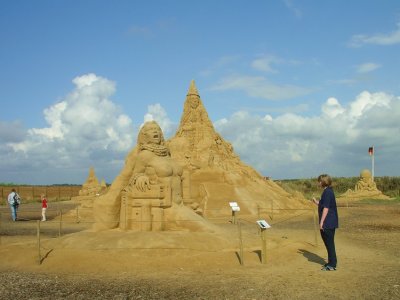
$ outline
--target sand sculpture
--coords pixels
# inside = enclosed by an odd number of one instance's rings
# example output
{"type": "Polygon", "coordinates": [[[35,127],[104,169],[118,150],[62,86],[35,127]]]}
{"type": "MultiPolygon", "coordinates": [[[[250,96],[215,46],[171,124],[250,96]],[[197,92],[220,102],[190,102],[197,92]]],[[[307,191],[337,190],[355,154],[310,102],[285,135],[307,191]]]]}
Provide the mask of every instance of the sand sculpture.
{"type": "Polygon", "coordinates": [[[84,184],[83,182],[82,188],[79,192],[79,196],[95,196],[101,192],[102,188],[102,187],[99,183],[98,179],[95,174],[94,168],[92,166],[89,171],[89,174],[85,182],[84,184]]]}
{"type": "Polygon", "coordinates": [[[373,181],[371,173],[368,169],[365,169],[360,172],[360,179],[356,184],[354,190],[350,189],[340,196],[339,198],[346,198],[354,200],[367,199],[365,198],[376,199],[390,199],[390,198],[377,189],[376,183],[373,181]]]}
{"type": "Polygon", "coordinates": [[[260,209],[270,209],[272,201],[275,208],[285,208],[304,207],[305,202],[304,198],[289,194],[271,180],[267,180],[252,168],[241,162],[239,157],[234,153],[232,145],[224,140],[215,130],[202,103],[194,82],[192,80],[186,99],[180,125],[174,137],[166,142],[160,128],[155,121],[145,123],[139,133],[136,146],[126,157],[124,168],[114,181],[106,194],[96,198],[94,205],[94,214],[96,221],[94,228],[98,230],[116,228],[144,231],[183,230],[201,231],[213,229],[207,218],[231,215],[230,201],[237,201],[242,213],[256,217],[260,209]]]}
{"type": "Polygon", "coordinates": [[[104,179],[99,183],[97,176],[95,175],[95,171],[93,167],[90,167],[88,176],[86,180],[83,184],[81,189],[79,192],[78,196],[72,197],[71,200],[79,203],[79,215],[80,219],[84,218],[85,219],[90,218],[88,219],[93,219],[93,200],[101,194],[105,194],[107,190],[107,186],[104,179]]]}

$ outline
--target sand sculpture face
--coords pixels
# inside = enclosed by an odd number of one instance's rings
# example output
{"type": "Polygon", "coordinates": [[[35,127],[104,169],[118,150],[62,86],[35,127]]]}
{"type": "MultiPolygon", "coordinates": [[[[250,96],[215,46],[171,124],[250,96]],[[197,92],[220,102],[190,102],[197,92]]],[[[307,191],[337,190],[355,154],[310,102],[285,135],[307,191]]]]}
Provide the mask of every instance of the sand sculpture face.
{"type": "Polygon", "coordinates": [[[149,122],[146,122],[143,126],[139,133],[138,140],[138,144],[141,145],[152,144],[159,145],[164,144],[164,138],[161,129],[157,123],[153,121],[149,122]]]}

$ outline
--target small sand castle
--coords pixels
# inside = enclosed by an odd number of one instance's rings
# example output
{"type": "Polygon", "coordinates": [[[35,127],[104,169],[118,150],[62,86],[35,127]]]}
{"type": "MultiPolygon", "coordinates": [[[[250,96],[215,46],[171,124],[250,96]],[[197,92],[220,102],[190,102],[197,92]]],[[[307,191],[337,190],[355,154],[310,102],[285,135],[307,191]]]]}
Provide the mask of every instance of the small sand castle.
{"type": "Polygon", "coordinates": [[[340,196],[339,198],[345,198],[353,200],[370,199],[390,199],[390,198],[377,189],[376,183],[373,181],[371,173],[368,169],[365,169],[360,172],[360,179],[356,184],[354,190],[350,189],[340,196]]]}
{"type": "Polygon", "coordinates": [[[107,186],[103,178],[100,184],[95,174],[95,170],[92,166],[89,170],[89,174],[86,180],[83,184],[81,189],[79,192],[78,196],[72,197],[72,199],[71,200],[80,202],[88,204],[90,202],[89,208],[90,207],[92,207],[91,203],[92,203],[93,198],[100,195],[105,193],[107,189],[107,186]]]}
{"type": "Polygon", "coordinates": [[[174,137],[166,142],[159,126],[155,121],[145,123],[139,133],[136,146],[126,157],[124,168],[114,181],[107,193],[96,198],[94,204],[95,230],[118,228],[127,230],[148,231],[180,230],[203,231],[213,230],[212,225],[207,221],[208,217],[230,216],[232,212],[228,202],[235,201],[240,205],[240,214],[256,217],[260,207],[269,209],[272,201],[275,208],[300,208],[306,206],[304,198],[289,194],[271,180],[267,180],[251,167],[243,163],[234,152],[232,145],[224,140],[215,130],[202,103],[194,82],[192,80],[186,99],[180,125],[174,137]]]}

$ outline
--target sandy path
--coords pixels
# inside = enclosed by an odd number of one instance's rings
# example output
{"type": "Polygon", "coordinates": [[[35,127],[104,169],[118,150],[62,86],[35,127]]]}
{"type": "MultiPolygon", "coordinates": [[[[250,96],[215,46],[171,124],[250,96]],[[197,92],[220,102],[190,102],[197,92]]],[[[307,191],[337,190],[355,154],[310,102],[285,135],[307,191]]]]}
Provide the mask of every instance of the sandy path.
{"type": "MultiPolygon", "coordinates": [[[[237,254],[238,248],[221,251],[210,249],[139,249],[131,248],[94,250],[75,247],[64,249],[57,247],[61,240],[54,238],[50,240],[54,249],[40,266],[36,264],[37,246],[31,236],[2,236],[2,244],[0,248],[0,291],[1,299],[140,299],[308,299],[313,298],[336,299],[400,299],[400,205],[367,205],[339,209],[341,227],[337,234],[336,242],[339,261],[338,270],[334,272],[319,271],[327,253],[319,240],[319,246],[313,245],[312,215],[306,215],[276,224],[268,233],[267,264],[261,264],[259,257],[260,244],[254,228],[250,226],[244,228],[246,240],[244,266],[240,266],[237,254]]],[[[237,238],[237,232],[232,232],[232,239],[237,238]]]]}

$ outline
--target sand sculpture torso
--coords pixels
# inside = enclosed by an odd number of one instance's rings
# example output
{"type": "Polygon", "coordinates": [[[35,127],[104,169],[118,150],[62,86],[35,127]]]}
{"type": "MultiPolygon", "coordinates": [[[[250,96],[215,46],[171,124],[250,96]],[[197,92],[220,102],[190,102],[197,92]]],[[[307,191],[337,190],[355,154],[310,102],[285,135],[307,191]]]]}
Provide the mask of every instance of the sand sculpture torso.
{"type": "Polygon", "coordinates": [[[271,180],[267,180],[251,167],[241,162],[240,158],[235,154],[232,145],[224,140],[215,130],[203,105],[193,80],[187,95],[179,128],[172,139],[165,141],[161,130],[156,122],[149,122],[144,125],[139,133],[137,146],[126,157],[125,166],[106,194],[95,200],[94,215],[96,219],[95,229],[109,229],[118,227],[123,229],[140,230],[178,230],[182,229],[197,230],[210,230],[210,224],[205,220],[209,217],[231,216],[230,201],[237,201],[241,208],[240,214],[248,214],[255,217],[263,209],[269,209],[273,203],[274,208],[283,208],[305,207],[305,198],[289,194],[271,180]]]}

